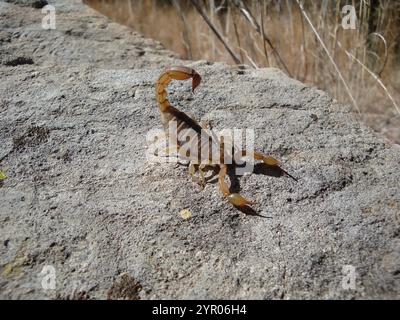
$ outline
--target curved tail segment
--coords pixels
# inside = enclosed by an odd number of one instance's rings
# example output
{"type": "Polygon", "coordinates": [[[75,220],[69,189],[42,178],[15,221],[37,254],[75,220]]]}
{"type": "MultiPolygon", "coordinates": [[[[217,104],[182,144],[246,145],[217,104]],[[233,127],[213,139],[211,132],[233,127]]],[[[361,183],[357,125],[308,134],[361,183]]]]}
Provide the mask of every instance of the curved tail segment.
{"type": "Polygon", "coordinates": [[[171,80],[183,80],[192,79],[192,91],[194,91],[196,87],[200,84],[201,80],[201,76],[193,69],[187,67],[179,66],[173,66],[166,70],[159,78],[157,82],[156,89],[156,96],[159,107],[161,112],[165,112],[171,107],[170,103],[167,98],[167,93],[166,89],[171,80]]]}
{"type": "MultiPolygon", "coordinates": [[[[192,79],[192,90],[194,91],[201,81],[200,75],[194,70],[190,68],[182,66],[175,66],[169,68],[159,76],[156,86],[156,98],[161,115],[161,121],[164,127],[164,129],[168,137],[168,141],[173,151],[176,147],[180,157],[186,159],[187,157],[185,150],[183,154],[179,153],[183,141],[189,145],[193,144],[194,139],[201,135],[201,126],[193,119],[183,112],[172,106],[171,105],[167,98],[167,93],[166,89],[172,80],[185,80],[192,79]],[[187,131],[194,131],[193,140],[187,142],[186,138],[187,131]]],[[[190,157],[194,157],[193,153],[190,157]]]]}

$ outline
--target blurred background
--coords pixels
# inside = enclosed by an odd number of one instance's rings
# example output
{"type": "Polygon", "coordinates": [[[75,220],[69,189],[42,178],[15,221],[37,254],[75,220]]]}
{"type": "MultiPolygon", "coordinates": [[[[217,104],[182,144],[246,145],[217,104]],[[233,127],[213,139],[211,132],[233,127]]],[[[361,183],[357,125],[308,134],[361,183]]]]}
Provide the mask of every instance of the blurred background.
{"type": "Polygon", "coordinates": [[[83,0],[88,5],[117,22],[128,26],[148,37],[158,40],[167,48],[179,54],[181,58],[195,60],[223,61],[231,64],[245,64],[253,68],[276,67],[292,77],[328,92],[339,101],[350,104],[359,115],[367,124],[393,141],[400,144],[400,1],[396,0],[322,0],[318,1],[302,0],[128,0],[83,0]],[[342,12],[344,5],[351,5],[356,15],[355,29],[343,29],[342,19],[348,17],[349,11],[342,12]]]}

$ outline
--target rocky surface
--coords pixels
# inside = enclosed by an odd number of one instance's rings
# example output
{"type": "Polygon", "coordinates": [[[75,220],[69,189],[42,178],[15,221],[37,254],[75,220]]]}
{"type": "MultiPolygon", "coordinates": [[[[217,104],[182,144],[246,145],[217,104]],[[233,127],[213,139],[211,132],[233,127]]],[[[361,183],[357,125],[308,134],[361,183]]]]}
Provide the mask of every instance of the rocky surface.
{"type": "Polygon", "coordinates": [[[400,148],[359,123],[346,106],[340,105],[326,94],[288,78],[276,69],[246,70],[239,71],[222,64],[180,61],[158,43],[110,21],[76,1],[50,1],[56,8],[56,30],[45,30],[41,28],[42,11],[19,1],[0,2],[0,169],[9,177],[0,184],[0,298],[121,299],[181,298],[268,299],[315,298],[400,298],[400,148]],[[173,164],[153,164],[146,160],[146,135],[152,128],[162,128],[154,96],[154,82],[163,68],[171,64],[186,64],[195,68],[205,79],[195,95],[191,95],[188,82],[172,84],[170,92],[172,103],[200,119],[210,119],[214,128],[254,128],[256,135],[256,148],[281,159],[284,167],[300,180],[296,182],[286,177],[275,177],[262,170],[239,178],[242,193],[257,201],[256,215],[244,214],[224,201],[215,183],[208,183],[203,191],[188,176],[186,167],[173,164]],[[346,282],[354,266],[356,283],[346,282]],[[179,213],[187,208],[192,216],[185,220],[179,213]],[[51,274],[55,271],[55,288],[52,289],[51,274]]]}

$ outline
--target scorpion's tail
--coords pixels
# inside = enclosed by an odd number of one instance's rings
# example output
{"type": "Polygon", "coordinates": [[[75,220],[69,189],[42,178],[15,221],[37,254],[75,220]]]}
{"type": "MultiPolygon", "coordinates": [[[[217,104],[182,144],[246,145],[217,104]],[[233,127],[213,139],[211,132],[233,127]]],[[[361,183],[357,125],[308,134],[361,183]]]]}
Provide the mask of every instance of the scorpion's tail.
{"type": "Polygon", "coordinates": [[[170,103],[167,98],[167,93],[166,89],[171,80],[183,80],[192,79],[192,91],[201,83],[201,78],[199,74],[193,69],[187,67],[179,66],[175,66],[167,69],[159,78],[157,82],[156,89],[156,98],[161,112],[163,113],[167,111],[171,107],[170,103]]]}

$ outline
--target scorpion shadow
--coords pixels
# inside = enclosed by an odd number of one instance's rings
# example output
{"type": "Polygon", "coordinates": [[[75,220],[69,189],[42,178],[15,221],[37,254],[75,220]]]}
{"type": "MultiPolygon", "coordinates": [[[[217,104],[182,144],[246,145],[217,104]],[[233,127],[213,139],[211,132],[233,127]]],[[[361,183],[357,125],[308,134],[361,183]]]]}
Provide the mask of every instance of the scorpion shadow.
{"type": "MultiPolygon", "coordinates": [[[[278,166],[270,166],[264,163],[256,163],[254,166],[253,173],[258,174],[274,177],[281,177],[286,175],[296,181],[299,181],[287,172],[278,166]]],[[[229,189],[233,193],[239,193],[241,189],[240,184],[239,175],[235,175],[235,168],[238,167],[245,166],[243,165],[232,164],[228,166],[227,174],[231,184],[229,189]]],[[[246,205],[241,207],[235,206],[237,209],[247,215],[254,216],[271,219],[273,217],[265,216],[260,214],[250,206],[246,205]]],[[[218,183],[218,176],[219,168],[215,167],[211,167],[206,171],[212,171],[211,175],[206,178],[206,182],[214,184],[218,183]]]]}
{"type": "MultiPolygon", "coordinates": [[[[297,179],[284,170],[278,166],[270,166],[266,164],[262,163],[256,163],[254,166],[253,173],[265,175],[273,177],[281,177],[285,175],[291,178],[297,182],[297,179]]],[[[240,185],[239,176],[235,174],[234,169],[239,166],[232,165],[234,166],[229,166],[227,173],[229,177],[231,182],[230,191],[233,193],[239,193],[240,189],[240,185]]],[[[238,210],[248,215],[261,217],[266,218],[271,218],[273,217],[265,216],[260,214],[250,206],[247,205],[242,207],[235,206],[238,210]]]]}

